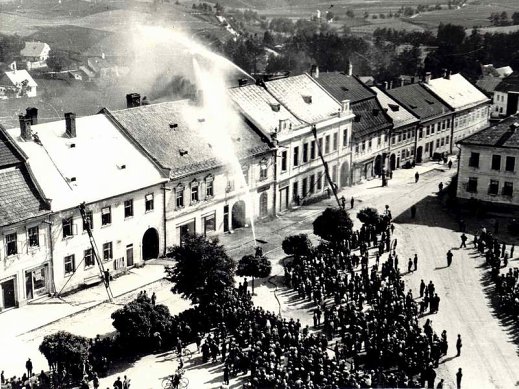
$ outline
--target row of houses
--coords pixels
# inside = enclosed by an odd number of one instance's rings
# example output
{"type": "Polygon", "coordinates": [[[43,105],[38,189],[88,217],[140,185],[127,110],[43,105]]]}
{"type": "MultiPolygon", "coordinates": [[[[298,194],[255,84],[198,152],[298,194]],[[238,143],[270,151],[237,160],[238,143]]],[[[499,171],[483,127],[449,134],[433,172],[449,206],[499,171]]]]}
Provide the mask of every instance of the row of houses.
{"type": "Polygon", "coordinates": [[[185,234],[196,233],[213,236],[247,226],[253,220],[266,220],[290,209],[330,194],[330,185],[340,188],[382,175],[409,163],[425,161],[440,152],[451,153],[454,140],[475,132],[486,125],[489,100],[459,74],[388,90],[364,85],[352,72],[319,73],[316,67],[312,73],[251,84],[242,81],[239,86],[227,90],[228,105],[237,113],[234,122],[209,120],[203,100],[143,104],[138,94],[127,95],[128,108],[116,111],[105,109],[95,115],[77,118],[69,112],[61,122],[38,123],[37,109],[29,108],[19,119],[20,127],[9,129],[0,128],[0,172],[3,184],[0,190],[0,237],[4,246],[0,253],[0,308],[14,307],[42,295],[74,289],[100,280],[85,223],[91,226],[101,262],[114,274],[122,273],[136,264],[165,254],[168,246],[180,244],[185,234]],[[78,206],[84,202],[86,207],[87,222],[81,217],[78,206]]]}

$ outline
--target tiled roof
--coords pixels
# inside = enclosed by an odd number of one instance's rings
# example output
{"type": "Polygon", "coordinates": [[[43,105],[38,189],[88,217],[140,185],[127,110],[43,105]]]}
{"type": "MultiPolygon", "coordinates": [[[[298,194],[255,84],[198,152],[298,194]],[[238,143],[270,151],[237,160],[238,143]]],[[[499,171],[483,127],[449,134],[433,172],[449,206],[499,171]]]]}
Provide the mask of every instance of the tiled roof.
{"type": "Polygon", "coordinates": [[[417,83],[391,89],[386,91],[389,96],[395,99],[416,116],[423,120],[431,119],[453,111],[426,89],[421,83],[417,83]]]}
{"type": "Polygon", "coordinates": [[[392,126],[391,120],[384,112],[381,106],[375,98],[366,100],[357,103],[351,106],[355,117],[352,124],[352,138],[357,140],[371,133],[373,133],[392,126]]]}
{"type": "Polygon", "coordinates": [[[486,75],[481,78],[476,82],[476,86],[477,86],[482,90],[489,93],[493,93],[498,85],[502,82],[502,79],[498,77],[486,75]]]}
{"type": "Polygon", "coordinates": [[[315,80],[335,98],[339,101],[350,100],[350,104],[373,97],[374,93],[354,76],[348,76],[347,74],[340,72],[327,72],[329,73],[322,72],[315,80]]]}
{"type": "Polygon", "coordinates": [[[298,118],[308,123],[312,124],[332,118],[337,116],[337,112],[342,108],[338,102],[322,88],[307,74],[297,76],[289,77],[266,82],[266,89],[291,112],[298,118]]]}
{"type": "Polygon", "coordinates": [[[495,125],[478,132],[457,143],[464,145],[475,145],[493,147],[512,148],[519,149],[519,117],[514,115],[507,118],[495,125]]]}
{"type": "Polygon", "coordinates": [[[22,166],[0,169],[0,203],[0,226],[10,225],[27,219],[49,213],[43,200],[34,185],[30,176],[24,166],[22,166]]]}
{"type": "Polygon", "coordinates": [[[230,158],[234,154],[241,159],[269,151],[269,146],[237,115],[227,115],[222,111],[222,122],[212,126],[206,119],[201,109],[184,101],[177,101],[150,105],[110,112],[115,119],[146,151],[149,155],[165,168],[170,169],[170,177],[175,178],[206,170],[232,162],[230,158]]]}
{"type": "Polygon", "coordinates": [[[230,96],[241,112],[259,128],[269,134],[279,128],[280,120],[288,120],[289,126],[294,129],[305,125],[293,115],[271,95],[264,88],[257,85],[247,85],[247,86],[232,88],[228,90],[230,96]]]}
{"type": "Polygon", "coordinates": [[[377,95],[377,99],[381,105],[386,111],[387,115],[392,118],[393,124],[395,129],[404,126],[414,123],[416,123],[419,121],[411,112],[407,110],[400,104],[394,100],[390,98],[387,94],[377,87],[370,87],[377,95]]]}
{"type": "Polygon", "coordinates": [[[0,124],[0,168],[4,168],[25,162],[25,158],[22,156],[11,142],[7,135],[4,131],[5,131],[0,124]]]}
{"type": "Polygon", "coordinates": [[[71,138],[66,133],[65,120],[32,125],[32,131],[39,141],[23,141],[20,137],[20,128],[14,128],[7,131],[27,156],[34,177],[45,197],[52,200],[51,204],[53,212],[77,207],[81,202],[91,203],[158,184],[167,181],[167,175],[148,159],[104,114],[76,118],[76,137],[71,138]]]}
{"type": "Polygon", "coordinates": [[[498,86],[495,89],[495,91],[504,92],[519,92],[519,73],[514,73],[509,76],[502,79],[498,86]]]}
{"type": "Polygon", "coordinates": [[[447,78],[442,77],[430,80],[431,81],[423,85],[434,93],[455,110],[459,110],[469,108],[485,102],[489,102],[489,98],[460,74],[454,74],[447,78]]]}
{"type": "Polygon", "coordinates": [[[25,42],[25,47],[20,51],[20,55],[23,57],[36,57],[40,56],[47,45],[46,43],[42,42],[32,41],[28,41],[30,42],[25,42]]]}
{"type": "Polygon", "coordinates": [[[18,85],[22,83],[23,81],[27,80],[28,82],[28,86],[35,87],[37,87],[37,84],[26,70],[22,69],[24,70],[9,71],[5,72],[5,75],[14,86],[18,85]]]}

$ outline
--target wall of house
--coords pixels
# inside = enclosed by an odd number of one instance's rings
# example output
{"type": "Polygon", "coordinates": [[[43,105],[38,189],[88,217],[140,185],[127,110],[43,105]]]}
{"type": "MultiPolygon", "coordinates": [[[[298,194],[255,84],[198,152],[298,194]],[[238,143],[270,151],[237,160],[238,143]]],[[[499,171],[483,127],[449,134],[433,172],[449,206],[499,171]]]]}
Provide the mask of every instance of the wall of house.
{"type": "MultiPolygon", "coordinates": [[[[127,257],[127,249],[133,249],[133,264],[143,262],[143,251],[148,243],[144,244],[143,238],[146,232],[151,229],[149,234],[158,235],[158,257],[164,254],[163,204],[163,191],[160,184],[152,187],[94,203],[86,206],[87,211],[92,211],[93,225],[93,234],[103,266],[108,269],[114,275],[124,272],[127,268],[132,266],[127,257]],[[111,213],[111,223],[102,226],[102,209],[106,207],[110,207],[111,213]],[[110,259],[104,260],[103,245],[112,242],[112,255],[110,259]],[[133,216],[125,217],[125,204],[126,200],[133,200],[133,216]],[[146,211],[145,204],[145,196],[153,193],[153,210],[146,211]]],[[[73,289],[101,275],[96,263],[88,267],[83,260],[86,250],[91,248],[89,237],[83,226],[83,222],[78,208],[57,212],[52,217],[52,231],[55,283],[58,292],[67,283],[65,290],[73,289]],[[67,237],[63,237],[63,219],[73,217],[73,234],[67,237]],[[75,274],[65,272],[65,258],[74,255],[74,262],[75,274]]]]}
{"type": "Polygon", "coordinates": [[[486,103],[475,107],[455,113],[454,116],[454,125],[453,132],[454,142],[461,140],[474,133],[484,128],[488,127],[489,111],[489,105],[486,103]]]}
{"type": "MultiPolygon", "coordinates": [[[[14,281],[15,302],[19,305],[23,305],[29,300],[40,296],[52,291],[51,257],[49,239],[49,230],[48,224],[43,223],[43,219],[36,219],[13,225],[0,228],[0,237],[2,240],[2,247],[0,251],[0,285],[6,282],[14,281]],[[8,255],[6,236],[16,232],[17,245],[16,249],[17,253],[13,255],[8,255]],[[34,227],[38,227],[38,245],[31,245],[29,239],[28,230],[34,227]],[[39,270],[43,271],[45,275],[43,280],[38,278],[36,288],[31,288],[32,278],[31,273],[39,270]],[[27,282],[27,276],[31,281],[27,282]]],[[[3,288],[0,287],[0,308],[4,308],[4,303],[3,288]]]]}
{"type": "Polygon", "coordinates": [[[463,199],[475,199],[495,203],[519,205],[519,150],[515,149],[507,149],[495,147],[481,147],[469,145],[461,145],[461,154],[459,164],[459,174],[457,188],[457,197],[463,199]],[[474,167],[469,164],[471,153],[479,153],[479,167],[474,167]],[[515,165],[513,170],[507,172],[506,165],[506,156],[515,157],[515,165]],[[501,161],[499,170],[492,168],[492,155],[501,155],[501,161]],[[503,190],[506,181],[513,184],[513,191],[511,196],[503,195],[503,190]],[[468,184],[470,178],[477,178],[477,187],[476,191],[470,191],[468,184]],[[497,181],[497,194],[493,194],[489,193],[491,180],[497,181]]]}
{"type": "Polygon", "coordinates": [[[418,135],[416,155],[416,162],[418,163],[427,161],[434,157],[434,153],[452,153],[451,142],[452,144],[452,114],[448,114],[428,121],[422,122],[421,127],[418,128],[418,135]],[[421,161],[420,160],[420,155],[422,156],[421,161]]]}
{"type": "Polygon", "coordinates": [[[353,182],[358,183],[363,179],[369,179],[377,176],[375,166],[375,160],[378,156],[380,159],[381,169],[384,165],[384,157],[387,153],[389,148],[389,135],[384,131],[379,131],[356,141],[353,146],[352,156],[354,168],[353,175],[353,182]]]}
{"type": "Polygon", "coordinates": [[[493,106],[493,112],[498,113],[496,114],[501,115],[505,116],[507,111],[508,98],[508,94],[505,92],[494,91],[493,106]]]}
{"type": "Polygon", "coordinates": [[[415,159],[415,146],[417,125],[412,125],[399,128],[395,128],[391,137],[391,146],[388,152],[388,163],[391,168],[397,169],[405,165],[408,160],[411,164],[415,159]],[[393,159],[395,163],[391,163],[393,159]]]}

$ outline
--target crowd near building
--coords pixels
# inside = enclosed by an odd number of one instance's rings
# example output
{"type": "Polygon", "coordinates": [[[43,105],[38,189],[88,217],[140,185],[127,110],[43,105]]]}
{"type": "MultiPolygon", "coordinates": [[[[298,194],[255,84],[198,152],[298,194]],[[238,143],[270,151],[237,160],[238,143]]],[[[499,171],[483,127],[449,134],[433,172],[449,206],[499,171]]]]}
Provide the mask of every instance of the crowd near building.
{"type": "MultiPolygon", "coordinates": [[[[19,118],[20,126],[9,130],[0,126],[0,237],[2,241],[0,276],[0,308],[5,309],[21,305],[39,296],[68,291],[102,280],[89,239],[90,228],[103,266],[115,275],[149,259],[164,255],[168,247],[181,244],[184,234],[196,233],[211,236],[227,233],[330,195],[331,191],[381,176],[391,177],[391,171],[455,152],[453,142],[477,137],[479,130],[487,126],[489,99],[459,74],[433,79],[428,74],[423,81],[390,89],[386,86],[368,87],[349,68],[347,72],[321,73],[315,66],[309,74],[253,83],[241,79],[238,86],[227,89],[228,106],[238,113],[236,124],[220,130],[206,118],[200,101],[184,100],[151,104],[136,93],[127,95],[127,108],[116,111],[105,109],[94,115],[76,118],[75,113],[67,113],[62,121],[38,123],[38,109],[30,108],[19,118]],[[86,218],[82,217],[78,206],[85,202],[86,218]]],[[[502,155],[503,175],[509,155],[502,155]]],[[[466,152],[462,149],[462,170],[466,152]]]]}

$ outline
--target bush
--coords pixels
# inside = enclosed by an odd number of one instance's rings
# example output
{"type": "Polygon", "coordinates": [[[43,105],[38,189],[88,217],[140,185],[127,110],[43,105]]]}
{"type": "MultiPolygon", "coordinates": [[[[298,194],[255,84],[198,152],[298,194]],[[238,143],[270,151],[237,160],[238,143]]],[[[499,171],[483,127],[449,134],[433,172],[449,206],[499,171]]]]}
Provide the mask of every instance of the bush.
{"type": "Polygon", "coordinates": [[[350,236],[352,231],[353,223],[348,214],[343,208],[334,208],[328,207],[313,223],[313,229],[314,233],[323,239],[335,244],[340,244],[344,239],[348,239],[350,236]]]}
{"type": "Polygon", "coordinates": [[[357,213],[357,218],[363,223],[367,225],[376,226],[380,223],[381,217],[378,212],[376,208],[367,207],[362,209],[357,213]]]}
{"type": "Polygon", "coordinates": [[[288,255],[294,255],[295,258],[305,257],[311,254],[313,246],[310,240],[306,234],[300,234],[288,236],[283,240],[282,244],[282,248],[284,252],[288,255]]]}

